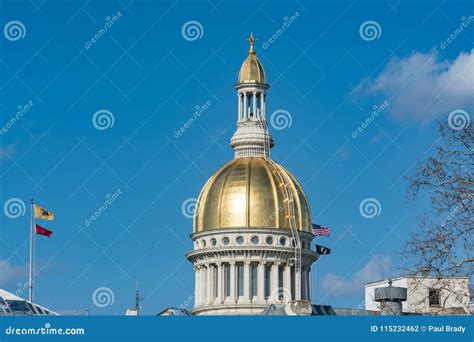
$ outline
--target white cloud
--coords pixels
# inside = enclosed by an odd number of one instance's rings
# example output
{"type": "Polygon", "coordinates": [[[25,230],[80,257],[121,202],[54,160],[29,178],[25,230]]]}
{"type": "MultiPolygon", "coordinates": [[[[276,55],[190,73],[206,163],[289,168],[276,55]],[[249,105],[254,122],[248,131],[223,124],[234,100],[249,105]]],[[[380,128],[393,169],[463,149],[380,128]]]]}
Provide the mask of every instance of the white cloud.
{"type": "Polygon", "coordinates": [[[392,263],[389,256],[378,257],[374,256],[368,263],[359,270],[352,276],[346,277],[332,273],[327,273],[323,278],[321,282],[321,290],[331,295],[346,295],[360,292],[366,283],[373,281],[385,279],[390,276],[390,271],[392,267],[392,263]]]}
{"type": "Polygon", "coordinates": [[[376,78],[363,80],[354,91],[353,94],[380,95],[386,98],[390,103],[389,109],[396,118],[410,118],[421,121],[427,121],[457,109],[462,109],[466,110],[474,107],[474,49],[468,52],[461,52],[453,62],[442,60],[437,50],[426,53],[415,52],[407,57],[400,59],[391,59],[381,73],[376,78]]]}
{"type": "Polygon", "coordinates": [[[26,276],[27,276],[27,266],[15,266],[8,260],[0,260],[0,283],[5,284],[12,281],[18,282],[27,280],[26,276]]]}

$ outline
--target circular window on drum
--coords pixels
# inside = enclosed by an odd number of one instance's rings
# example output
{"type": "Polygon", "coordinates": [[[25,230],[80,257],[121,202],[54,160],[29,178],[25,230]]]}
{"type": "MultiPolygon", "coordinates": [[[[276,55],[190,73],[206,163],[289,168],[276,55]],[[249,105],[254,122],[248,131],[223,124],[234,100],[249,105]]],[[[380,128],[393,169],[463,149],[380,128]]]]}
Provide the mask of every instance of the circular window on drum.
{"type": "Polygon", "coordinates": [[[266,240],[266,244],[271,245],[272,245],[274,241],[273,237],[269,236],[267,236],[265,242],[266,240]]]}
{"type": "Polygon", "coordinates": [[[258,236],[253,236],[251,239],[251,243],[255,245],[257,245],[259,243],[259,239],[258,236]]]}
{"type": "Polygon", "coordinates": [[[231,240],[227,237],[224,237],[222,241],[223,245],[227,245],[225,246],[229,245],[230,241],[231,240]]]}
{"type": "Polygon", "coordinates": [[[244,238],[242,236],[238,236],[236,239],[236,243],[239,245],[242,245],[244,242],[244,238]]]}
{"type": "Polygon", "coordinates": [[[214,238],[213,237],[210,241],[211,246],[216,246],[217,242],[218,241],[214,238]]]}
{"type": "Polygon", "coordinates": [[[280,245],[285,246],[287,245],[287,241],[286,237],[281,237],[279,241],[280,241],[280,245]]]}
{"type": "Polygon", "coordinates": [[[206,241],[205,240],[201,240],[201,245],[204,249],[206,246],[206,241]]]}

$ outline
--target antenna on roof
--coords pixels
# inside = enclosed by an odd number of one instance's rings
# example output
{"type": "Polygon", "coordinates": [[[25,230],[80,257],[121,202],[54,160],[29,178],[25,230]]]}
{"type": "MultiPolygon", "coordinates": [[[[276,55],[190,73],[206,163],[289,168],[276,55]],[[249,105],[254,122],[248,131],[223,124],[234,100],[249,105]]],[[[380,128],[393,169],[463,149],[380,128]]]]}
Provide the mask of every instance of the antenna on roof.
{"type": "Polygon", "coordinates": [[[138,286],[138,281],[136,281],[135,301],[135,306],[132,308],[127,309],[125,315],[128,316],[139,316],[142,306],[140,303],[142,299],[144,298],[140,296],[140,294],[138,286]]]}
{"type": "Polygon", "coordinates": [[[137,315],[138,317],[142,306],[141,307],[140,303],[143,298],[144,297],[140,297],[140,294],[138,286],[138,281],[136,281],[136,286],[135,303],[135,309],[137,313],[137,315]]]}

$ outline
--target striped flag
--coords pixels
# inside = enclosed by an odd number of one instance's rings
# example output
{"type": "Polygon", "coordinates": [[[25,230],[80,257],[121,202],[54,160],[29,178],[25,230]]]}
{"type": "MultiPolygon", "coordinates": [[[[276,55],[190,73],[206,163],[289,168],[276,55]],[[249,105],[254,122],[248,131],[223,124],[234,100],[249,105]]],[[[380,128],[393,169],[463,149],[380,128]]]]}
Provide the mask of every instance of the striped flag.
{"type": "Polygon", "coordinates": [[[329,237],[330,235],[330,229],[326,227],[322,227],[322,226],[316,224],[312,224],[313,231],[313,235],[318,236],[324,236],[329,237]]]}

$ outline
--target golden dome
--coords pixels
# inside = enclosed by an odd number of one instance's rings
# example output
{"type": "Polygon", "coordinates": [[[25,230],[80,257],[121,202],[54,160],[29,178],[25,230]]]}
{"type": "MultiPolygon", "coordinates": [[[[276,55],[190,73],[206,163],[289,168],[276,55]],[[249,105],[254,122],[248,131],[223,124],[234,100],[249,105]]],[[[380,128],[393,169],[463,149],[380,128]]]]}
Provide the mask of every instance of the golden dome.
{"type": "MultiPolygon", "coordinates": [[[[231,228],[261,228],[290,229],[287,206],[284,201],[286,198],[285,189],[279,176],[273,165],[265,159],[260,157],[247,157],[243,158],[237,158],[224,165],[209,179],[200,194],[196,205],[194,219],[194,233],[209,230],[231,228]]],[[[299,230],[311,233],[311,227],[310,208],[303,189],[294,176],[281,166],[275,163],[279,171],[289,176],[295,205],[295,217],[297,226],[299,230]]]]}
{"type": "Polygon", "coordinates": [[[251,33],[251,37],[247,40],[250,42],[250,47],[247,58],[243,63],[240,69],[238,79],[238,84],[245,83],[255,83],[266,84],[265,72],[261,63],[255,54],[254,43],[255,39],[251,33]]]}

